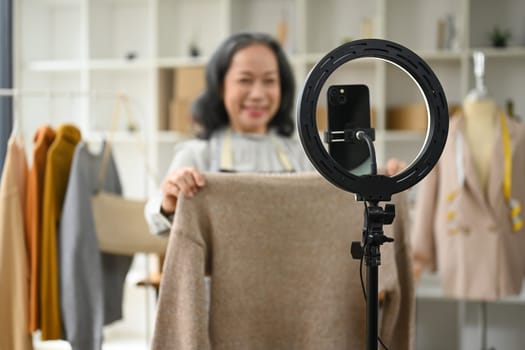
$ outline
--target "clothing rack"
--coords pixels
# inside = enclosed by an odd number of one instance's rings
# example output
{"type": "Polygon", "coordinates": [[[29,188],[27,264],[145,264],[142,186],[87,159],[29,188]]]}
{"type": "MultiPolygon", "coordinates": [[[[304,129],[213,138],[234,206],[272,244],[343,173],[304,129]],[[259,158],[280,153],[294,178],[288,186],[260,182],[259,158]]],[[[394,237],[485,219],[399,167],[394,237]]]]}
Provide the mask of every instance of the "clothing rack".
{"type": "MultiPolygon", "coordinates": [[[[0,97],[31,97],[51,99],[52,98],[66,98],[71,99],[75,98],[90,97],[94,99],[102,98],[117,101],[117,104],[122,104],[128,123],[136,129],[138,124],[136,118],[125,101],[129,101],[129,96],[124,93],[95,90],[36,90],[9,88],[2,88],[0,91],[0,97]]],[[[17,105],[14,109],[13,118],[14,122],[13,129],[13,133],[22,136],[23,125],[23,121],[19,114],[21,108],[17,105]]],[[[135,132],[136,137],[136,141],[145,160],[148,159],[145,145],[139,134],[135,132]]],[[[156,184],[160,184],[160,179],[154,170],[147,163],[146,168],[151,178],[156,184]]],[[[108,132],[111,139],[116,130],[114,130],[108,132]]],[[[97,142],[102,141],[102,139],[95,141],[97,142]]]]}
{"type": "Polygon", "coordinates": [[[24,97],[28,96],[30,97],[53,98],[59,97],[70,98],[84,97],[103,98],[111,98],[126,97],[126,95],[122,93],[104,91],[94,90],[65,90],[61,91],[57,90],[34,90],[11,88],[2,88],[0,91],[0,97],[24,97]]]}
{"type": "MultiPolygon", "coordinates": [[[[98,99],[111,100],[130,100],[129,95],[119,92],[113,91],[91,90],[58,90],[36,89],[0,88],[0,100],[3,98],[13,98],[13,113],[12,117],[14,122],[12,133],[19,135],[23,140],[23,121],[20,115],[20,100],[27,97],[32,98],[38,98],[50,100],[59,98],[69,100],[84,98],[90,98],[95,101],[98,99]]],[[[146,288],[145,295],[145,328],[148,344],[150,341],[151,334],[150,323],[150,303],[149,292],[146,288]]],[[[145,166],[151,177],[156,184],[160,183],[156,174],[146,162],[145,166]]],[[[149,276],[150,272],[149,254],[143,254],[145,261],[145,274],[149,276]]],[[[137,142],[146,161],[147,154],[144,146],[140,138],[137,134],[137,142]]]]}
{"type": "MultiPolygon", "coordinates": [[[[0,98],[5,97],[32,97],[49,99],[54,98],[66,98],[71,99],[75,98],[90,97],[94,99],[103,98],[117,101],[117,104],[123,104],[128,119],[128,123],[136,128],[138,124],[136,118],[125,101],[129,101],[129,96],[123,93],[117,92],[94,90],[51,90],[4,88],[0,88],[0,98]]],[[[23,120],[19,114],[21,109],[18,103],[20,102],[18,99],[13,112],[13,129],[12,133],[18,135],[23,139],[23,120]]],[[[147,156],[146,148],[140,136],[136,133],[137,137],[137,142],[146,160],[147,156]]],[[[146,167],[157,185],[161,182],[155,172],[148,165],[146,167]]],[[[114,134],[114,130],[108,133],[114,134]]]]}
{"type": "Polygon", "coordinates": [[[93,100],[102,99],[113,100],[122,99],[130,99],[125,93],[96,90],[58,90],[36,89],[1,88],[0,89],[0,97],[15,98],[13,113],[13,132],[21,136],[21,130],[23,130],[23,121],[21,115],[22,106],[20,105],[21,98],[29,97],[34,98],[41,98],[49,100],[59,98],[63,98],[71,100],[81,98],[92,98],[93,100]]]}

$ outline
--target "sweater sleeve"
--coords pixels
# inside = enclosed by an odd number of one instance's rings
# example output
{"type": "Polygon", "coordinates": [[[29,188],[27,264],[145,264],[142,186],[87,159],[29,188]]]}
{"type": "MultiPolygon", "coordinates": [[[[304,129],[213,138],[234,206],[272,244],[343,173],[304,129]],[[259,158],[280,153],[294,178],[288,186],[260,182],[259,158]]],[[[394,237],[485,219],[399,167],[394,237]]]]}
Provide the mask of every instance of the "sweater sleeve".
{"type": "MultiPolygon", "coordinates": [[[[175,155],[167,171],[166,176],[173,171],[185,167],[192,167],[202,172],[208,169],[208,165],[210,160],[209,149],[206,142],[199,140],[189,140],[176,146],[174,150],[175,155]]],[[[167,217],[161,213],[162,194],[160,190],[148,199],[144,211],[145,218],[148,224],[150,232],[157,235],[168,234],[172,226],[173,216],[167,217]]]]}
{"type": "Polygon", "coordinates": [[[162,194],[160,191],[148,199],[144,209],[144,213],[150,232],[154,234],[158,235],[169,234],[172,224],[173,217],[167,217],[162,214],[160,210],[162,201],[162,194]]]}
{"type": "Polygon", "coordinates": [[[182,200],[179,204],[175,222],[170,235],[166,258],[164,265],[163,276],[157,308],[157,313],[152,350],[206,350],[211,348],[208,333],[208,314],[206,309],[204,280],[206,251],[204,242],[194,238],[199,236],[200,230],[195,217],[199,211],[191,205],[186,206],[181,204],[192,204],[197,201],[186,201],[182,200]]]}

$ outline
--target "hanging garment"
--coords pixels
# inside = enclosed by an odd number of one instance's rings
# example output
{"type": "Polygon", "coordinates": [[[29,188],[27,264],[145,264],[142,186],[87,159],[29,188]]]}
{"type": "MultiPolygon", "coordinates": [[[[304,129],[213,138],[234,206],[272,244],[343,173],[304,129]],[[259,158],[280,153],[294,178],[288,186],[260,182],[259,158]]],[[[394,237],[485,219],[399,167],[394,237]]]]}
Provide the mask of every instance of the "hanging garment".
{"type": "Polygon", "coordinates": [[[412,236],[413,255],[417,264],[439,273],[444,294],[451,297],[464,298],[475,300],[491,300],[520,293],[525,272],[525,232],[519,223],[523,214],[519,210],[525,200],[525,125],[507,117],[497,122],[491,167],[489,171],[487,191],[483,191],[475,169],[468,144],[463,140],[462,131],[464,122],[462,116],[451,119],[447,144],[437,165],[419,186],[412,236]]]}
{"type": "MultiPolygon", "coordinates": [[[[91,202],[91,195],[98,190],[98,177],[102,162],[102,154],[91,154],[85,142],[81,141],[77,146],[74,155],[61,217],[58,237],[60,270],[60,302],[64,333],[64,337],[71,345],[73,350],[101,350],[103,336],[103,326],[122,318],[122,306],[124,281],[132,261],[132,256],[101,253],[99,249],[91,202]]],[[[122,192],[116,165],[110,153],[107,163],[103,188],[107,192],[119,194],[122,192]]],[[[104,148],[108,147],[105,143],[104,148]]]]}
{"type": "Polygon", "coordinates": [[[12,137],[8,142],[8,147],[0,187],[0,274],[1,278],[0,297],[0,350],[25,350],[32,349],[31,335],[28,330],[28,291],[29,271],[26,250],[23,209],[25,204],[25,200],[27,169],[27,164],[22,141],[12,137]]]}
{"type": "Polygon", "coordinates": [[[33,161],[28,174],[25,213],[27,252],[29,264],[30,277],[29,282],[29,331],[34,333],[39,327],[39,310],[40,312],[39,299],[40,281],[39,270],[41,234],[42,206],[45,171],[47,152],[55,137],[55,133],[53,129],[46,125],[39,127],[34,136],[33,161]]]}
{"type": "Polygon", "coordinates": [[[57,231],[70,170],[72,159],[76,145],[81,140],[81,134],[77,127],[65,124],[58,127],[56,131],[56,137],[48,151],[46,162],[42,217],[42,233],[40,270],[41,284],[40,303],[41,311],[40,323],[42,340],[48,340],[61,339],[61,330],[62,324],[60,316],[59,293],[59,283],[57,231]]]}
{"type": "MultiPolygon", "coordinates": [[[[116,101],[112,118],[112,126],[109,132],[107,145],[104,150],[101,167],[99,165],[98,185],[92,196],[92,206],[96,229],[98,244],[101,251],[109,253],[131,255],[141,252],[164,255],[167,243],[167,237],[155,237],[150,234],[143,212],[146,204],[145,200],[130,199],[104,190],[105,176],[112,145],[112,141],[122,109],[129,123],[136,131],[138,123],[129,105],[129,101],[123,96],[119,96],[116,101]]],[[[135,133],[138,149],[144,159],[145,168],[148,174],[155,183],[159,183],[154,171],[148,164],[145,148],[139,133],[135,133]]]]}
{"type": "Polygon", "coordinates": [[[140,252],[147,253],[154,253],[164,255],[168,241],[166,237],[155,236],[150,234],[147,223],[143,215],[144,208],[146,204],[145,200],[130,199],[118,194],[109,192],[104,189],[104,184],[111,152],[111,144],[107,143],[105,147],[99,168],[99,175],[93,179],[98,179],[91,199],[92,209],[96,230],[99,249],[103,252],[110,253],[128,255],[133,255],[140,252]]]}
{"type": "MultiPolygon", "coordinates": [[[[361,241],[363,221],[363,204],[355,201],[353,195],[337,189],[315,173],[291,174],[229,174],[207,173],[207,185],[192,199],[181,198],[177,207],[163,271],[152,350],[259,349],[316,349],[361,349],[365,347],[365,304],[359,279],[359,261],[352,259],[350,252],[350,241],[361,241]],[[211,278],[209,313],[206,307],[204,277],[208,273],[211,278]]],[[[406,229],[407,221],[407,208],[404,195],[394,196],[397,212],[394,224],[385,226],[385,234],[396,239],[395,243],[382,246],[379,287],[386,295],[382,306],[381,337],[390,349],[411,349],[413,339],[413,290],[406,229]]]]}

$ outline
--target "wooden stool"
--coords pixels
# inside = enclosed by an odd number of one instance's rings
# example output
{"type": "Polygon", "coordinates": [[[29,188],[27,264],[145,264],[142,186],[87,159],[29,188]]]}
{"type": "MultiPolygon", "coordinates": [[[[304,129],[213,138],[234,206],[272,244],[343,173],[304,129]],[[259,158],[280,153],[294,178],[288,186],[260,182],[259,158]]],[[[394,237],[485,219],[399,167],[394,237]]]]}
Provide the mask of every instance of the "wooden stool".
{"type": "Polygon", "coordinates": [[[162,272],[164,261],[164,255],[159,255],[158,257],[159,263],[158,265],[159,267],[158,271],[152,272],[142,279],[136,282],[136,286],[146,287],[150,287],[154,288],[155,292],[156,298],[158,298],[159,292],[162,276],[162,272]]]}

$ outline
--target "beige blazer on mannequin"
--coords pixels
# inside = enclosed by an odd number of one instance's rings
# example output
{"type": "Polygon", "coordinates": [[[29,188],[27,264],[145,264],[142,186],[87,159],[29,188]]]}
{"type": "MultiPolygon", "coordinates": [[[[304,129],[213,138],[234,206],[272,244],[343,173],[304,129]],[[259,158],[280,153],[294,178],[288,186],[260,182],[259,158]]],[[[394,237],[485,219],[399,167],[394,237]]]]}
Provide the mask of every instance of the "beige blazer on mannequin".
{"type": "MultiPolygon", "coordinates": [[[[412,245],[415,264],[440,273],[444,293],[449,296],[478,300],[489,300],[520,293],[525,269],[525,233],[523,228],[516,232],[512,226],[509,206],[503,194],[504,166],[504,153],[502,131],[499,119],[495,124],[492,160],[488,173],[486,191],[483,190],[472,159],[468,142],[464,142],[463,135],[464,117],[451,118],[448,140],[442,155],[437,165],[419,186],[412,236],[412,245]],[[460,173],[464,170],[464,181],[460,183],[460,173]],[[458,142],[463,146],[458,148],[458,142]],[[457,165],[462,162],[463,167],[457,165]]],[[[525,199],[525,125],[505,116],[512,153],[512,190],[511,197],[524,205],[525,199]]],[[[485,141],[479,138],[480,143],[485,141]]],[[[523,218],[523,213],[518,214],[523,218]]]]}

